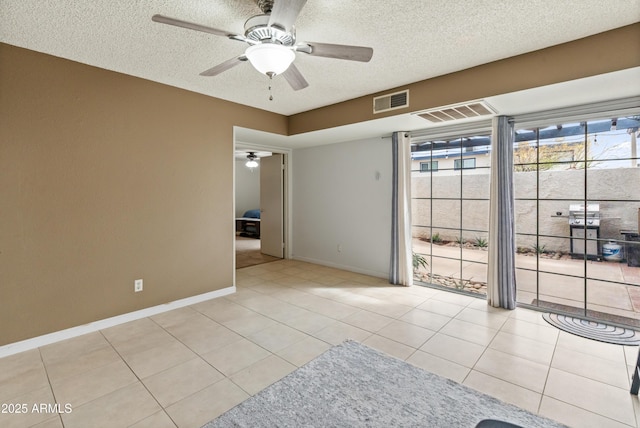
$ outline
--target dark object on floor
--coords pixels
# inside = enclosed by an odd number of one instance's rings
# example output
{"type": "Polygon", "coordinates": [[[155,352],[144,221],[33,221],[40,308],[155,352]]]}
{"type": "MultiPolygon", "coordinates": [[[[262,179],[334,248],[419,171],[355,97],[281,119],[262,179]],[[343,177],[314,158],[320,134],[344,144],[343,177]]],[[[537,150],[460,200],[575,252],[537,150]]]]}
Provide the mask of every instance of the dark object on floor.
{"type": "Polygon", "coordinates": [[[632,379],[632,383],[630,393],[634,395],[638,395],[638,392],[640,388],[640,349],[639,351],[638,356],[632,379]]]}
{"type": "Polygon", "coordinates": [[[553,326],[572,334],[594,340],[612,344],[631,346],[636,346],[640,345],[640,335],[634,330],[626,328],[609,325],[599,322],[591,321],[566,315],[550,313],[543,313],[543,319],[553,326]]]}
{"type": "Polygon", "coordinates": [[[624,251],[625,257],[627,261],[627,265],[631,267],[640,267],[640,234],[631,232],[621,232],[625,237],[625,247],[624,251]]]}
{"type": "Polygon", "coordinates": [[[477,424],[475,428],[522,428],[521,426],[517,425],[511,423],[493,419],[486,419],[481,421],[477,424]]]}
{"type": "MultiPolygon", "coordinates": [[[[618,324],[627,326],[630,328],[640,330],[640,320],[590,309],[587,309],[586,317],[599,320],[605,323],[618,324]]],[[[543,300],[533,299],[531,303],[532,305],[542,309],[547,309],[551,312],[565,313],[565,314],[580,318],[581,317],[585,317],[584,309],[575,306],[571,306],[559,303],[551,302],[543,300]]]]}

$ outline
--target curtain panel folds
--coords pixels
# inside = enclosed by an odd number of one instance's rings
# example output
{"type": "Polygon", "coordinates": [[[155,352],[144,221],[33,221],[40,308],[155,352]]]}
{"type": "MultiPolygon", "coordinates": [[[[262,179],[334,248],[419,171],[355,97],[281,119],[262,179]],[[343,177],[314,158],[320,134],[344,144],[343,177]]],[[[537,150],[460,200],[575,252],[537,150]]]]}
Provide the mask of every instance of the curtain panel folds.
{"type": "Polygon", "coordinates": [[[491,163],[490,198],[488,272],[487,300],[490,306],[511,309],[515,309],[516,305],[515,245],[513,161],[514,126],[507,116],[500,116],[493,119],[493,134],[491,163]]]}
{"type": "Polygon", "coordinates": [[[403,132],[395,132],[392,136],[392,160],[393,164],[392,179],[392,225],[390,275],[389,282],[392,284],[409,286],[413,284],[412,263],[411,228],[411,170],[410,141],[408,135],[403,132]]]}

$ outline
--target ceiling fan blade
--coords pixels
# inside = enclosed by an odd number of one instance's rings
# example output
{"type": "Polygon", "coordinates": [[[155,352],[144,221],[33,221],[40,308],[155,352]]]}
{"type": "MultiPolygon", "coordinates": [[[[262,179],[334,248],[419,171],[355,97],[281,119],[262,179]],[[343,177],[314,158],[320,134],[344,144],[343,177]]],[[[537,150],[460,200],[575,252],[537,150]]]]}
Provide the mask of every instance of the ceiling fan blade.
{"type": "Polygon", "coordinates": [[[306,80],[302,75],[298,68],[292,63],[286,71],[281,75],[286,79],[289,84],[295,91],[303,89],[309,86],[308,82],[306,80]]]}
{"type": "Polygon", "coordinates": [[[269,21],[269,26],[276,25],[281,27],[288,31],[291,29],[307,0],[275,0],[274,3],[269,21]]]}
{"type": "Polygon", "coordinates": [[[322,43],[310,42],[305,42],[304,44],[296,46],[296,50],[314,56],[326,57],[331,58],[364,62],[369,62],[373,54],[373,49],[369,47],[354,46],[322,43]]]}
{"type": "Polygon", "coordinates": [[[202,76],[215,76],[225,71],[234,67],[242,62],[247,61],[247,57],[243,55],[232,58],[220,64],[199,74],[202,76]]]}
{"type": "Polygon", "coordinates": [[[242,41],[246,41],[245,37],[241,35],[210,27],[173,18],[158,14],[152,16],[152,21],[162,23],[179,27],[198,31],[213,34],[219,36],[225,37],[236,40],[242,41]]]}

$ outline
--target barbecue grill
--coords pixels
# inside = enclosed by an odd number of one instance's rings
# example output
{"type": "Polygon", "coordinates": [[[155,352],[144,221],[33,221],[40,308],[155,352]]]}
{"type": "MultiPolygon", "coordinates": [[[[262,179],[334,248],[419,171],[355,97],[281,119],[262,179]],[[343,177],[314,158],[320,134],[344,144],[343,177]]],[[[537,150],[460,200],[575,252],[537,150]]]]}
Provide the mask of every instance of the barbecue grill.
{"type": "Polygon", "coordinates": [[[598,247],[598,243],[600,224],[600,209],[599,204],[571,204],[569,208],[570,244],[570,253],[573,258],[584,258],[585,256],[590,259],[597,259],[599,255],[598,247]]]}

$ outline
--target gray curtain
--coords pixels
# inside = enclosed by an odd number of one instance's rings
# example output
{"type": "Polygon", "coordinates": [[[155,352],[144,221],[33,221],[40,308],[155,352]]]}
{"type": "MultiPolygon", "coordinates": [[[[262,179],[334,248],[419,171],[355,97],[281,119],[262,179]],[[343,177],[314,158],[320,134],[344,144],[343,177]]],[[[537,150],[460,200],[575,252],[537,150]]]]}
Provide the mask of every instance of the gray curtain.
{"type": "Polygon", "coordinates": [[[389,283],[409,286],[413,284],[412,265],[411,230],[411,202],[410,191],[411,187],[410,176],[411,169],[410,146],[409,136],[402,132],[395,132],[392,136],[392,160],[393,164],[392,179],[392,225],[390,274],[389,283]]]}
{"type": "Polygon", "coordinates": [[[513,310],[516,306],[515,246],[513,167],[513,154],[514,132],[513,122],[504,116],[500,116],[493,119],[493,134],[491,164],[489,234],[488,274],[487,300],[489,305],[513,310]]]}

